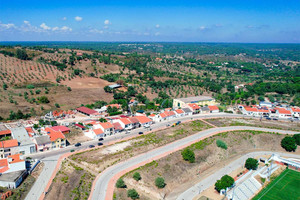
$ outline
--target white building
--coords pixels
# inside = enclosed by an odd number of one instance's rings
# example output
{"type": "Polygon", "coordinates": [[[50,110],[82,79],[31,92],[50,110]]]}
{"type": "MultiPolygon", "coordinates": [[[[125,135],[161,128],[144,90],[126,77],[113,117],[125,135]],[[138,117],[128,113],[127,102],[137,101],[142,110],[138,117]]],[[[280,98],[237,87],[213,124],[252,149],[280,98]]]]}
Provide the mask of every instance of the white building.
{"type": "Polygon", "coordinates": [[[12,137],[18,141],[19,143],[19,152],[24,155],[30,154],[36,152],[36,148],[35,144],[30,138],[28,134],[28,133],[24,127],[15,127],[17,128],[12,128],[10,129],[12,133],[12,137]]]}

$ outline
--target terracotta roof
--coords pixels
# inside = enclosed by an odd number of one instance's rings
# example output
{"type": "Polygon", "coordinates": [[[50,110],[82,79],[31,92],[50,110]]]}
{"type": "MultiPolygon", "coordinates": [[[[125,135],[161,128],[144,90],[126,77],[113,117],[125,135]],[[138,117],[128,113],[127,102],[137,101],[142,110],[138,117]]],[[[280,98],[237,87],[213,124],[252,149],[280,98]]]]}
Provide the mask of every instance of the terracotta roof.
{"type": "Polygon", "coordinates": [[[0,141],[0,148],[7,148],[14,147],[18,146],[18,142],[17,139],[12,139],[10,140],[0,141]]]}
{"type": "Polygon", "coordinates": [[[30,127],[28,127],[24,129],[26,129],[26,130],[29,134],[34,133],[33,129],[30,127]]]}
{"type": "Polygon", "coordinates": [[[20,155],[22,154],[14,154],[9,156],[8,157],[8,158],[12,158],[12,161],[9,162],[10,164],[19,162],[23,162],[25,160],[20,159],[20,155]]]}
{"type": "Polygon", "coordinates": [[[76,126],[83,129],[86,128],[84,126],[79,124],[75,124],[75,126],[76,126]]]}
{"type": "Polygon", "coordinates": [[[155,117],[157,115],[153,114],[150,114],[149,117],[155,117]]]}
{"type": "Polygon", "coordinates": [[[216,106],[212,105],[213,106],[209,106],[207,107],[211,110],[209,111],[218,110],[220,109],[216,106]]]}
{"type": "Polygon", "coordinates": [[[300,108],[294,107],[291,108],[293,112],[300,112],[300,108]]]}
{"type": "Polygon", "coordinates": [[[135,102],[135,100],[133,99],[131,99],[130,102],[131,103],[135,102]]]}
{"type": "Polygon", "coordinates": [[[0,159],[0,173],[3,173],[9,169],[8,165],[8,161],[5,157],[4,159],[0,159]]]}
{"type": "Polygon", "coordinates": [[[69,131],[71,130],[67,127],[63,126],[54,126],[50,128],[56,131],[61,131],[62,132],[69,131]]]}
{"type": "Polygon", "coordinates": [[[118,119],[124,124],[127,125],[132,123],[129,119],[125,118],[120,118],[122,119],[118,119]]]}
{"type": "Polygon", "coordinates": [[[11,130],[7,129],[8,130],[4,130],[0,131],[0,135],[4,135],[11,134],[11,130]]]}
{"type": "Polygon", "coordinates": [[[258,111],[257,108],[253,108],[249,106],[244,106],[244,109],[249,112],[257,112],[258,111]]]}
{"type": "Polygon", "coordinates": [[[135,117],[132,117],[128,118],[132,123],[139,123],[139,120],[135,117]]]}
{"type": "Polygon", "coordinates": [[[97,113],[97,111],[91,109],[83,106],[76,109],[76,110],[89,115],[92,114],[97,113]]]}
{"type": "Polygon", "coordinates": [[[109,122],[103,122],[105,123],[100,123],[100,124],[103,128],[104,129],[114,128],[113,127],[113,125],[109,122]]]}
{"type": "Polygon", "coordinates": [[[103,134],[104,133],[102,129],[100,128],[98,129],[94,129],[93,131],[96,135],[103,134]]]}
{"type": "Polygon", "coordinates": [[[123,129],[119,122],[115,122],[114,124],[113,122],[114,129],[119,130],[123,130],[123,129]]]}
{"type": "Polygon", "coordinates": [[[283,108],[276,108],[277,111],[281,114],[286,114],[291,115],[292,114],[291,111],[287,110],[283,108]]]}
{"type": "Polygon", "coordinates": [[[176,109],[178,110],[174,110],[179,114],[185,113],[184,112],[184,111],[180,109],[176,109]]]}
{"type": "Polygon", "coordinates": [[[87,125],[89,124],[96,125],[94,124],[99,124],[99,122],[97,121],[88,121],[83,123],[87,125]]]}
{"type": "Polygon", "coordinates": [[[194,103],[191,103],[187,105],[193,109],[193,110],[197,110],[201,108],[196,104],[194,103]]]}
{"type": "Polygon", "coordinates": [[[265,113],[269,113],[270,112],[269,109],[265,108],[262,108],[258,109],[258,112],[265,113]]]}
{"type": "Polygon", "coordinates": [[[65,137],[63,133],[59,131],[56,131],[48,127],[46,128],[45,129],[45,130],[49,136],[51,141],[52,141],[52,142],[57,140],[58,139],[65,139],[65,137]]]}
{"type": "Polygon", "coordinates": [[[135,116],[136,119],[142,124],[144,124],[152,121],[152,120],[145,116],[135,116]]]}
{"type": "Polygon", "coordinates": [[[174,111],[167,111],[165,112],[167,116],[171,116],[176,115],[174,111]]]}
{"type": "Polygon", "coordinates": [[[164,113],[160,113],[159,115],[163,118],[166,118],[168,116],[164,113]]]}

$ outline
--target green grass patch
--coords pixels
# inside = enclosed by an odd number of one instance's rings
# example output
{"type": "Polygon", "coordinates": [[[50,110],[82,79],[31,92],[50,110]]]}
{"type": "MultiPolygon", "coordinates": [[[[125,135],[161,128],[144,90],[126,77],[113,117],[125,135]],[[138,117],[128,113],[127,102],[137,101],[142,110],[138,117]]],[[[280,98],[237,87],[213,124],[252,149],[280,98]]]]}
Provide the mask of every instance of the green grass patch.
{"type": "Polygon", "coordinates": [[[300,195],[299,184],[300,186],[300,172],[295,171],[293,170],[287,169],[276,178],[265,188],[256,196],[252,199],[255,200],[295,200],[299,199],[300,195]]]}

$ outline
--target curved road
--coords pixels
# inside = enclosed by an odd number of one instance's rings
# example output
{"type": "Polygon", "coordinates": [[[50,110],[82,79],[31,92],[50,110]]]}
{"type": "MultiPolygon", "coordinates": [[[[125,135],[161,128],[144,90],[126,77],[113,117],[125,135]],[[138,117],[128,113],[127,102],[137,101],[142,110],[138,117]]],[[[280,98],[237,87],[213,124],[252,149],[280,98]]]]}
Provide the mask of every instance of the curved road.
{"type": "Polygon", "coordinates": [[[240,157],[221,169],[215,172],[211,175],[197,183],[182,193],[176,198],[177,197],[170,197],[166,199],[187,200],[191,200],[193,199],[203,191],[207,189],[211,186],[214,185],[217,180],[221,177],[226,174],[228,174],[242,166],[244,166],[244,164],[247,158],[251,157],[255,157],[265,155],[272,155],[273,153],[277,154],[281,156],[288,157],[296,158],[300,159],[300,155],[289,153],[274,152],[268,151],[261,151],[257,152],[252,152],[244,155],[240,157]]]}
{"type": "Polygon", "coordinates": [[[113,193],[116,180],[124,174],[140,166],[142,166],[154,160],[156,160],[168,155],[173,152],[177,151],[186,147],[196,142],[204,139],[210,136],[223,132],[239,130],[250,130],[270,132],[274,132],[282,134],[294,134],[298,132],[290,131],[273,129],[252,127],[242,126],[234,126],[232,127],[223,127],[213,128],[199,132],[195,134],[158,148],[137,156],[130,159],[126,161],[119,163],[108,168],[98,175],[95,181],[94,181],[91,193],[89,199],[96,200],[109,200],[113,199],[113,193]]]}

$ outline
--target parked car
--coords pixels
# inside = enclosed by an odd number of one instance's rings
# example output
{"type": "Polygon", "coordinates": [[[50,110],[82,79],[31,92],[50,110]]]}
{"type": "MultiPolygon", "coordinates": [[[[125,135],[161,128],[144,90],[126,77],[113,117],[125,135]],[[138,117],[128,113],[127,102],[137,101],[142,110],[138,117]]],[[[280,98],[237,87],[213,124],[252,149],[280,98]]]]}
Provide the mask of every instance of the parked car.
{"type": "Polygon", "coordinates": [[[76,142],[75,147],[77,147],[81,146],[81,143],[77,143],[76,142]]]}
{"type": "Polygon", "coordinates": [[[182,122],[180,121],[179,121],[175,124],[178,125],[182,122]]]}
{"type": "Polygon", "coordinates": [[[277,118],[273,118],[273,120],[279,120],[277,118]]]}
{"type": "Polygon", "coordinates": [[[98,141],[100,141],[104,140],[104,138],[99,138],[98,141]]]}
{"type": "Polygon", "coordinates": [[[142,132],[137,133],[140,134],[140,135],[144,133],[142,132]]]}
{"type": "Polygon", "coordinates": [[[268,120],[271,120],[271,118],[269,117],[265,118],[268,120]]]}
{"type": "Polygon", "coordinates": [[[149,124],[145,124],[144,126],[145,128],[149,128],[151,126],[149,124]]]}
{"type": "Polygon", "coordinates": [[[89,148],[94,148],[96,146],[93,145],[89,145],[89,148]]]}
{"type": "Polygon", "coordinates": [[[74,152],[76,150],[72,149],[71,148],[70,152],[74,152]]]}
{"type": "Polygon", "coordinates": [[[98,145],[99,146],[103,145],[103,143],[101,142],[99,142],[98,145]]]}

